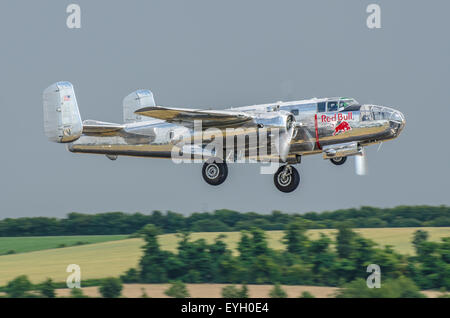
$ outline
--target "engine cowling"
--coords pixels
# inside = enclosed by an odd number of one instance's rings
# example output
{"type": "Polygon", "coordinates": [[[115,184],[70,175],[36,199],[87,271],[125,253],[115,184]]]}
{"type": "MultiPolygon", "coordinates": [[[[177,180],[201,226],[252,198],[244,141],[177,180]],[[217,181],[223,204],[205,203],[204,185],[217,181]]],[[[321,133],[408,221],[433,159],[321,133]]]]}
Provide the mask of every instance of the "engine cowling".
{"type": "Polygon", "coordinates": [[[272,112],[260,114],[255,117],[255,121],[257,125],[261,128],[266,128],[268,129],[277,128],[281,131],[286,132],[293,132],[295,128],[295,124],[296,120],[292,113],[283,111],[279,111],[275,112],[272,112]]]}
{"type": "MultiPolygon", "coordinates": [[[[281,161],[283,162],[287,161],[289,154],[291,143],[291,141],[295,136],[296,129],[295,118],[292,113],[283,111],[277,111],[273,112],[266,113],[256,117],[256,122],[259,127],[267,129],[270,136],[271,142],[270,140],[271,146],[275,146],[278,155],[281,161]]],[[[275,153],[271,150],[272,155],[275,153]]]]}

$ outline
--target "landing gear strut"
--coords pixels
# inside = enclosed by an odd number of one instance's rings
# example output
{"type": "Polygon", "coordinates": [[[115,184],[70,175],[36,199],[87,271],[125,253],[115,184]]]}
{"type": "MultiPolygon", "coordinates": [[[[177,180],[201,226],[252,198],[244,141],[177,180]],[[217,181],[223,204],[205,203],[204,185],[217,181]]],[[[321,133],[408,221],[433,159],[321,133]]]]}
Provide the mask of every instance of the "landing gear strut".
{"type": "Polygon", "coordinates": [[[283,192],[288,193],[294,191],[298,186],[300,182],[300,176],[297,170],[293,166],[289,165],[285,165],[280,167],[274,175],[274,182],[277,189],[283,192]]]}
{"type": "Polygon", "coordinates": [[[346,155],[345,157],[341,157],[331,158],[330,160],[333,164],[337,165],[341,165],[345,163],[347,159],[346,155]]]}
{"type": "Polygon", "coordinates": [[[208,161],[204,163],[202,170],[202,175],[204,179],[208,184],[216,186],[221,184],[226,180],[228,173],[228,171],[227,164],[218,159],[214,159],[212,160],[208,160],[208,161]]]}

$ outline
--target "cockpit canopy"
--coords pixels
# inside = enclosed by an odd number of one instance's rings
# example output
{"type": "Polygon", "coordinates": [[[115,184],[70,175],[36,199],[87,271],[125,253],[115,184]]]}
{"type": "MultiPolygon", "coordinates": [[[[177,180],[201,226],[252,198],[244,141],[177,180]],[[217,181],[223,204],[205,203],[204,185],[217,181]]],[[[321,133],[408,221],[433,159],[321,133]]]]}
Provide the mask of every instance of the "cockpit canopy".
{"type": "Polygon", "coordinates": [[[333,112],[346,110],[350,110],[353,108],[358,107],[361,105],[354,98],[344,97],[338,97],[336,98],[328,98],[326,101],[318,103],[318,112],[333,112]]]}
{"type": "Polygon", "coordinates": [[[339,99],[339,110],[348,108],[348,107],[352,106],[356,106],[360,105],[354,98],[350,98],[344,97],[339,99]]]}
{"type": "Polygon", "coordinates": [[[402,123],[405,119],[403,114],[396,110],[388,107],[375,105],[365,105],[360,108],[361,116],[361,121],[385,120],[393,121],[398,123],[402,123]]]}

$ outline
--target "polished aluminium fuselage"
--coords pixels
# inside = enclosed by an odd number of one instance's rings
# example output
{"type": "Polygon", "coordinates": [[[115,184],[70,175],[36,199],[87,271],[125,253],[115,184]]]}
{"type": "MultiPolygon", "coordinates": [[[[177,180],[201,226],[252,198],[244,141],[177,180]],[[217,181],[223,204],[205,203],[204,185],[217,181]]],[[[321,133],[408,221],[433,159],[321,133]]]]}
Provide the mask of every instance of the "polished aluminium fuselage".
{"type": "MultiPolygon", "coordinates": [[[[326,149],[339,145],[355,142],[360,147],[392,139],[398,136],[405,125],[405,119],[402,113],[391,108],[372,105],[366,105],[351,107],[335,112],[318,112],[318,103],[328,99],[312,99],[289,102],[283,102],[231,108],[229,110],[244,112],[257,116],[269,115],[278,112],[293,113],[298,127],[291,142],[289,158],[307,155],[321,153],[326,149]],[[343,122],[348,122],[347,129],[337,130],[337,126],[343,122]]],[[[148,118],[150,120],[124,124],[121,131],[105,132],[101,134],[83,133],[79,139],[69,144],[68,148],[71,152],[101,154],[108,155],[111,159],[122,155],[161,158],[171,158],[173,147],[182,139],[189,139],[198,134],[191,128],[157,119],[148,118]]],[[[260,162],[262,158],[253,158],[260,162]]],[[[252,128],[257,131],[256,124],[252,128]]]]}

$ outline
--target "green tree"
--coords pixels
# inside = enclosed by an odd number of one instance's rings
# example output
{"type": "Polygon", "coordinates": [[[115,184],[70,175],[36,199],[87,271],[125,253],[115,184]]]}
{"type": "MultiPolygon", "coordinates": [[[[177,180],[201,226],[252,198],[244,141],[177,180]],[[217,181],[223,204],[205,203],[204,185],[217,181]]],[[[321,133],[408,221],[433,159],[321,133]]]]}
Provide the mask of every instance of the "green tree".
{"type": "Polygon", "coordinates": [[[5,290],[8,297],[15,298],[23,298],[28,296],[28,292],[32,289],[32,285],[27,276],[26,275],[22,275],[17,277],[8,283],[5,290]]]}
{"type": "Polygon", "coordinates": [[[125,272],[125,274],[120,276],[121,281],[125,283],[138,283],[139,281],[139,271],[134,268],[130,268],[129,270],[125,272]]]}
{"type": "Polygon", "coordinates": [[[213,244],[209,245],[209,251],[211,262],[211,273],[213,281],[225,283],[234,281],[236,271],[237,259],[233,257],[231,250],[227,249],[227,245],[224,241],[225,235],[219,235],[215,240],[213,244]]]}
{"type": "Polygon", "coordinates": [[[253,227],[250,231],[251,235],[252,235],[251,242],[251,248],[252,256],[266,255],[269,250],[266,235],[264,231],[258,228],[253,227]]]}
{"type": "Polygon", "coordinates": [[[88,296],[84,295],[82,289],[80,288],[72,288],[70,293],[72,298],[88,298],[88,296]]]}
{"type": "Polygon", "coordinates": [[[287,245],[287,252],[303,256],[305,256],[308,245],[308,239],[306,235],[306,229],[307,229],[305,221],[300,219],[293,222],[288,225],[283,238],[283,243],[287,245]]]}
{"type": "Polygon", "coordinates": [[[303,291],[300,296],[300,298],[315,298],[311,293],[307,291],[303,291]]]}
{"type": "Polygon", "coordinates": [[[143,237],[146,243],[143,247],[144,253],[139,263],[140,271],[141,281],[148,283],[158,283],[167,282],[168,278],[168,268],[169,270],[168,262],[171,258],[171,253],[161,250],[158,242],[157,235],[159,234],[159,230],[152,224],[148,224],[140,230],[140,233],[143,237]]]}
{"type": "Polygon", "coordinates": [[[248,288],[246,284],[243,284],[240,291],[239,296],[239,298],[249,298],[248,288]]]}
{"type": "Polygon", "coordinates": [[[310,285],[314,283],[312,276],[312,264],[300,261],[296,261],[293,265],[290,265],[283,268],[284,270],[282,277],[285,278],[283,282],[291,284],[300,285],[310,285]]]}
{"type": "Polygon", "coordinates": [[[429,235],[428,232],[427,232],[423,230],[418,230],[414,232],[412,243],[416,251],[416,254],[420,254],[420,248],[421,244],[427,241],[429,235]]]}
{"type": "Polygon", "coordinates": [[[249,231],[241,231],[241,237],[238,246],[239,257],[242,262],[248,262],[251,260],[252,252],[252,248],[250,236],[248,232],[249,231]]]}
{"type": "Polygon", "coordinates": [[[199,220],[194,223],[193,224],[191,228],[192,231],[197,232],[225,232],[230,231],[230,228],[220,220],[209,219],[205,219],[203,220],[199,220]]]}
{"type": "Polygon", "coordinates": [[[225,286],[222,290],[222,297],[225,298],[248,298],[248,288],[245,284],[243,285],[242,285],[241,289],[237,288],[235,285],[231,285],[225,286]]]}
{"type": "Polygon", "coordinates": [[[311,243],[308,249],[308,254],[311,260],[311,267],[313,283],[318,284],[336,284],[336,274],[335,270],[336,257],[336,253],[330,250],[331,239],[324,234],[322,232],[319,239],[311,241],[311,243]]]}
{"type": "Polygon", "coordinates": [[[39,287],[39,290],[42,296],[48,298],[55,298],[55,287],[51,278],[49,278],[43,282],[39,287]]]}
{"type": "Polygon", "coordinates": [[[186,298],[190,297],[190,296],[185,284],[183,282],[179,281],[175,281],[175,282],[171,284],[171,285],[164,293],[168,296],[174,298],[186,298]]]}
{"type": "Polygon", "coordinates": [[[364,279],[360,278],[344,285],[336,294],[336,298],[422,298],[425,296],[420,293],[419,289],[410,278],[402,277],[395,279],[388,279],[381,283],[381,288],[368,288],[366,281],[364,279]]]}
{"type": "Polygon", "coordinates": [[[281,287],[279,283],[276,283],[271,291],[270,290],[269,297],[274,298],[287,298],[287,294],[281,287]]]}
{"type": "Polygon", "coordinates": [[[182,268],[182,273],[184,273],[183,281],[195,283],[207,282],[212,280],[214,275],[214,269],[217,269],[217,263],[219,255],[222,251],[224,243],[214,244],[211,245],[207,244],[205,239],[201,239],[194,241],[189,241],[189,233],[180,233],[179,236],[181,239],[178,246],[178,259],[182,268]]]}
{"type": "Polygon", "coordinates": [[[417,256],[409,257],[408,272],[409,274],[420,287],[426,289],[434,289],[443,287],[450,290],[450,237],[440,239],[442,242],[437,242],[421,241],[417,246],[417,256]]]}
{"type": "Polygon", "coordinates": [[[356,234],[351,229],[348,223],[341,223],[338,227],[338,233],[336,239],[336,247],[338,254],[339,258],[348,258],[352,252],[353,248],[353,241],[355,237],[356,234]]]}
{"type": "Polygon", "coordinates": [[[239,295],[240,293],[238,289],[235,285],[228,285],[230,286],[225,286],[222,290],[222,297],[225,298],[239,298],[239,295]]]}
{"type": "Polygon", "coordinates": [[[123,287],[121,281],[117,278],[111,277],[103,280],[100,286],[99,291],[103,298],[117,298],[121,296],[121,294],[123,287]]]}

